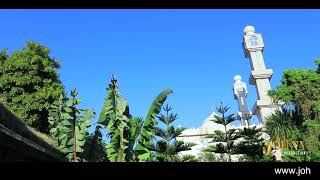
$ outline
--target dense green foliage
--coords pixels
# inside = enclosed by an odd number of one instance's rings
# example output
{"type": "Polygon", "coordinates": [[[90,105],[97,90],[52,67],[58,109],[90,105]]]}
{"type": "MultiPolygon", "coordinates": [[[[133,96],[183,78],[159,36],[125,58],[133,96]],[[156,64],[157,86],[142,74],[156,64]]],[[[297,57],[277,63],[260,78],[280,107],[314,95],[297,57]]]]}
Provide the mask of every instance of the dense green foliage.
{"type": "Polygon", "coordinates": [[[267,133],[270,135],[271,139],[270,139],[276,147],[277,146],[278,146],[283,149],[287,149],[292,146],[293,130],[294,132],[295,126],[292,120],[290,113],[285,110],[282,111],[284,112],[278,111],[277,111],[273,114],[270,116],[266,118],[266,125],[267,133]]]}
{"type": "Polygon", "coordinates": [[[107,156],[107,154],[105,148],[106,145],[103,139],[103,138],[100,125],[96,125],[95,132],[87,136],[85,140],[84,153],[84,158],[86,161],[93,162],[103,162],[108,161],[107,156]]]}
{"type": "Polygon", "coordinates": [[[273,115],[269,117],[266,126],[272,140],[275,144],[280,145],[283,150],[294,150],[298,152],[302,151],[306,153],[295,155],[289,155],[285,157],[285,161],[319,161],[320,159],[320,107],[320,60],[316,60],[317,69],[315,71],[311,69],[303,70],[305,69],[292,69],[284,71],[282,80],[282,84],[277,87],[277,89],[269,92],[275,101],[282,101],[286,103],[283,107],[283,112],[277,112],[273,115]]]}
{"type": "Polygon", "coordinates": [[[60,81],[58,76],[57,69],[60,68],[60,64],[56,60],[49,56],[50,49],[37,43],[28,41],[21,51],[14,51],[10,56],[5,49],[0,52],[0,101],[14,112],[29,125],[47,134],[49,130],[48,115],[48,110],[54,101],[58,100],[61,93],[63,93],[63,86],[60,81]]]}
{"type": "Polygon", "coordinates": [[[238,158],[238,161],[260,161],[263,157],[263,149],[265,144],[265,140],[263,137],[263,132],[262,128],[257,128],[257,126],[252,126],[250,127],[251,124],[252,114],[246,113],[248,114],[243,114],[243,116],[238,119],[246,121],[247,127],[243,127],[243,129],[238,129],[238,134],[241,139],[241,140],[237,146],[236,150],[237,154],[241,154],[242,156],[238,158]]]}
{"type": "Polygon", "coordinates": [[[237,154],[241,154],[245,155],[243,159],[243,160],[248,161],[259,161],[263,156],[263,152],[264,140],[262,137],[262,129],[258,128],[255,126],[251,127],[243,127],[245,128],[239,130],[238,134],[242,139],[237,146],[236,150],[237,154]]]}
{"type": "Polygon", "coordinates": [[[283,72],[282,84],[278,86],[276,90],[268,92],[276,101],[282,101],[286,103],[294,103],[296,111],[301,114],[303,119],[319,120],[320,116],[319,117],[320,110],[319,112],[320,100],[320,74],[315,71],[311,69],[303,70],[305,69],[291,69],[283,72]]]}
{"type": "Polygon", "coordinates": [[[320,122],[318,121],[306,120],[303,125],[306,129],[305,128],[305,133],[303,136],[303,140],[308,151],[308,154],[310,161],[320,161],[320,122]]]}

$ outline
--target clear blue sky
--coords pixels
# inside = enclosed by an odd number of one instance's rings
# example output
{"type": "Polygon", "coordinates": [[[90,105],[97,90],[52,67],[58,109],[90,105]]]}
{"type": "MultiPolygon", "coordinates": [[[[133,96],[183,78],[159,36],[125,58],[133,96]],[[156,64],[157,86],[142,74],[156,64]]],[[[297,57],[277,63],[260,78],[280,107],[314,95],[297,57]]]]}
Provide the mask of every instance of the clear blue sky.
{"type": "MultiPolygon", "coordinates": [[[[274,70],[274,75],[271,80],[272,88],[279,84],[282,76],[282,71],[289,68],[314,68],[314,59],[320,56],[320,10],[315,10],[0,10],[1,27],[0,32],[0,48],[8,48],[10,52],[21,49],[27,40],[32,40],[40,43],[50,48],[52,56],[62,61],[60,76],[68,91],[75,86],[78,90],[84,107],[92,107],[99,115],[106,93],[106,88],[113,73],[118,77],[122,94],[129,102],[131,113],[135,116],[144,116],[153,100],[164,88],[171,87],[175,93],[170,95],[167,101],[179,115],[176,125],[181,125],[188,128],[200,126],[203,120],[213,112],[220,101],[232,107],[233,112],[237,112],[237,105],[233,97],[232,87],[234,75],[240,74],[247,83],[250,71],[249,61],[244,58],[241,44],[244,27],[249,24],[256,27],[256,31],[262,33],[265,44],[264,55],[266,66],[274,70]]],[[[249,103],[251,107],[256,99],[255,87],[249,85],[249,103]]]]}

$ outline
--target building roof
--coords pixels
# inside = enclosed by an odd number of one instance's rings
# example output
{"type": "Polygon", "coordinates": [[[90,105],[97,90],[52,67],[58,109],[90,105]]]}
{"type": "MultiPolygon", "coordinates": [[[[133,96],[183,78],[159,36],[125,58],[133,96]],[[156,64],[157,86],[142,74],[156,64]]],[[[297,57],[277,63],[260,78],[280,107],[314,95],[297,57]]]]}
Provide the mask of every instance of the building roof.
{"type": "Polygon", "coordinates": [[[12,112],[1,103],[0,104],[0,139],[4,142],[8,142],[0,145],[8,148],[12,148],[16,150],[20,150],[22,151],[28,149],[32,151],[40,157],[40,155],[45,161],[46,159],[50,160],[67,161],[62,152],[58,148],[57,142],[55,141],[45,134],[41,133],[35,129],[27,125],[12,112]],[[22,148],[21,150],[17,147],[22,148]]]}

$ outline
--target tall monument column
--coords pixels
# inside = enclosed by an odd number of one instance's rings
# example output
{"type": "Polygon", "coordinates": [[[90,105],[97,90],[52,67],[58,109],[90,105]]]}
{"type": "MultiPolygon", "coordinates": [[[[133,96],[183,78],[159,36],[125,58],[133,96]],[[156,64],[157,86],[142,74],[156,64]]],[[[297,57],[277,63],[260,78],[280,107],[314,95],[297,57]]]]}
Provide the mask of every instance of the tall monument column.
{"type": "Polygon", "coordinates": [[[236,99],[238,103],[238,107],[239,111],[238,112],[238,116],[241,120],[241,126],[245,126],[250,125],[250,122],[245,119],[245,115],[252,115],[252,112],[248,110],[247,97],[248,92],[247,89],[246,83],[242,82],[242,79],[240,75],[236,75],[234,78],[233,93],[234,91],[234,99],[236,99]]]}
{"type": "Polygon", "coordinates": [[[253,114],[257,116],[260,123],[265,123],[265,118],[270,115],[278,108],[278,104],[273,104],[272,99],[268,95],[268,91],[271,90],[270,82],[273,72],[272,68],[267,70],[264,62],[262,51],[263,53],[264,45],[263,40],[261,34],[255,32],[255,28],[252,26],[245,26],[244,31],[243,46],[245,57],[249,59],[251,68],[251,73],[249,79],[250,85],[255,85],[257,94],[257,100],[254,105],[252,109],[253,114]]]}

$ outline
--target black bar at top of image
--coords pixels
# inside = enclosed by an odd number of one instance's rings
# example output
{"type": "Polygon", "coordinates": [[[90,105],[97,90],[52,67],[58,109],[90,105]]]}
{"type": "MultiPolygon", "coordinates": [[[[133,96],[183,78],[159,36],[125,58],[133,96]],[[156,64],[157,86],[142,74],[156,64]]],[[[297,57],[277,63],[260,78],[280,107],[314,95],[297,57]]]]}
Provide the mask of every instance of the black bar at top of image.
{"type": "Polygon", "coordinates": [[[296,0],[289,1],[287,0],[248,0],[244,1],[240,0],[78,0],[32,0],[5,0],[0,3],[0,8],[8,9],[213,9],[219,8],[228,9],[285,9],[291,8],[298,9],[304,8],[305,9],[311,9],[320,8],[320,3],[316,0],[302,0],[304,1],[296,0]]]}

